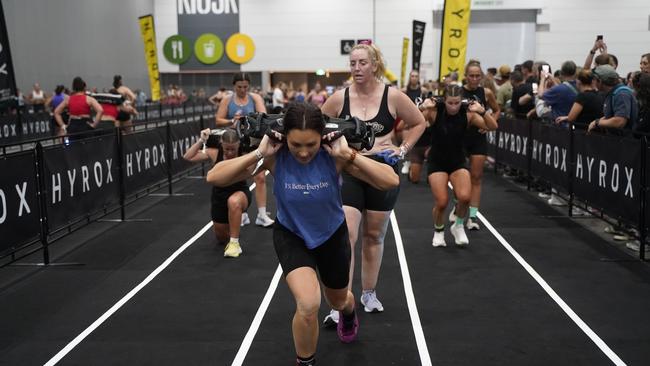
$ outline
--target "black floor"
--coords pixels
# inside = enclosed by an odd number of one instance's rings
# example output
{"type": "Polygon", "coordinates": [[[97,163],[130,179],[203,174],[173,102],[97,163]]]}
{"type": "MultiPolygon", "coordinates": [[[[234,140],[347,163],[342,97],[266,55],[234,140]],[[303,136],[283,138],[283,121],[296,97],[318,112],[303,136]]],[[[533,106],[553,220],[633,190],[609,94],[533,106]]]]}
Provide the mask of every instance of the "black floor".
{"type": "MultiPolygon", "coordinates": [[[[483,225],[480,232],[469,232],[471,244],[466,248],[457,248],[447,233],[447,248],[432,248],[431,195],[427,185],[404,184],[395,210],[430,359],[434,365],[605,365],[613,363],[483,225]]],[[[193,192],[194,196],[143,199],[136,216],[150,218],[153,222],[95,223],[52,246],[54,261],[84,263],[80,266],[38,269],[12,266],[0,269],[0,365],[43,365],[153,271],[209,221],[209,188],[200,180],[186,180],[183,192],[193,192]]],[[[244,229],[241,239],[244,253],[239,259],[224,259],[209,230],[153,280],[64,357],[59,365],[231,365],[278,266],[269,231],[251,224],[244,229]]],[[[530,193],[488,172],[485,177],[482,214],[579,317],[628,365],[650,365],[650,268],[617,248],[583,223],[568,219],[530,193]]],[[[386,310],[380,314],[360,314],[361,328],[358,342],[348,345],[340,344],[333,329],[321,329],[318,352],[318,365],[416,365],[421,364],[407,305],[393,231],[389,229],[377,292],[386,310]]],[[[244,365],[291,365],[294,355],[290,324],[294,305],[285,283],[281,281],[245,358],[244,365]]],[[[256,210],[253,204],[248,212],[254,219],[256,210]]],[[[323,299],[321,319],[327,310],[323,299]]],[[[359,294],[358,279],[354,291],[359,294]]]]}

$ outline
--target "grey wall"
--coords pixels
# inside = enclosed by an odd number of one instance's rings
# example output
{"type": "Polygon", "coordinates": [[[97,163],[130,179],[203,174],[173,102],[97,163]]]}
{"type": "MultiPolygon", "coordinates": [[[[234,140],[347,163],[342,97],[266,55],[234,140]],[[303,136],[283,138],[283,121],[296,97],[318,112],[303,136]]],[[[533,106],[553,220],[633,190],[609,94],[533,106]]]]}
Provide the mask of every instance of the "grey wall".
{"type": "Polygon", "coordinates": [[[31,91],[33,83],[37,82],[50,94],[58,83],[70,87],[74,76],[81,76],[86,82],[88,87],[107,88],[111,86],[114,73],[122,75],[124,84],[134,89],[141,88],[149,95],[150,91],[143,44],[139,29],[138,17],[153,13],[153,0],[3,0],[3,4],[18,87],[26,94],[31,91]]]}

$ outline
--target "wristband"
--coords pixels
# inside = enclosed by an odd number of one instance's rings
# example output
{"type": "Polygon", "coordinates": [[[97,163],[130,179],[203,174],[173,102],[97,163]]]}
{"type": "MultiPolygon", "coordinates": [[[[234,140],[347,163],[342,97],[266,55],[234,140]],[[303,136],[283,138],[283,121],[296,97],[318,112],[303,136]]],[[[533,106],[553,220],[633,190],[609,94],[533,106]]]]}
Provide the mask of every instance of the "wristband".
{"type": "Polygon", "coordinates": [[[596,120],[595,118],[595,126],[598,127],[599,127],[600,119],[601,118],[597,118],[596,120]]]}
{"type": "Polygon", "coordinates": [[[256,156],[258,161],[262,159],[263,159],[263,155],[262,154],[259,150],[260,149],[256,149],[254,152],[256,156]]]}
{"type": "Polygon", "coordinates": [[[590,54],[593,55],[595,55],[595,51],[594,50],[590,50],[590,54]]]}
{"type": "Polygon", "coordinates": [[[348,165],[352,164],[356,157],[357,153],[357,151],[351,148],[352,152],[347,162],[348,165]]]}

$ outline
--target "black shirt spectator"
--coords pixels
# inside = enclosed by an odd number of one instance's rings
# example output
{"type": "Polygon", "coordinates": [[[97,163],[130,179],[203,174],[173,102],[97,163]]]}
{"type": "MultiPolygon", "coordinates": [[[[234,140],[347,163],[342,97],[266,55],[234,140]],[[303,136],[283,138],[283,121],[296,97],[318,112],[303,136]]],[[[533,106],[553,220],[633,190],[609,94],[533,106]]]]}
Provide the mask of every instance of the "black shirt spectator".
{"type": "Polygon", "coordinates": [[[581,112],[576,119],[575,122],[581,124],[587,124],[594,120],[603,116],[603,105],[604,99],[602,95],[598,92],[594,90],[586,90],[586,91],[579,93],[576,97],[575,103],[580,104],[583,108],[581,112]]]}
{"type": "Polygon", "coordinates": [[[531,98],[529,102],[523,105],[519,104],[519,98],[527,94],[533,96],[533,91],[532,84],[524,83],[517,86],[513,87],[513,92],[511,102],[511,106],[516,117],[519,118],[526,118],[526,114],[531,110],[535,108],[534,102],[534,98],[531,98]]]}

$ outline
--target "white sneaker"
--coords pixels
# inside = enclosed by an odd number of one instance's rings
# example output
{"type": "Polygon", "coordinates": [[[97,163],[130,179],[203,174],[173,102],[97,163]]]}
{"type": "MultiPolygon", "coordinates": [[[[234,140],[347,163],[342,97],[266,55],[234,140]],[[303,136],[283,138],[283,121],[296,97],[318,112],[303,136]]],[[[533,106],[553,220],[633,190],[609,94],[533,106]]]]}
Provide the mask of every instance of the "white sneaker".
{"type": "Polygon", "coordinates": [[[444,236],[444,231],[435,231],[434,234],[432,242],[432,246],[435,247],[445,247],[446,245],[445,239],[444,236]]]}
{"type": "Polygon", "coordinates": [[[274,220],[273,220],[267,215],[259,215],[258,213],[258,215],[255,222],[256,225],[264,227],[269,227],[274,224],[274,220]]]}
{"type": "Polygon", "coordinates": [[[459,224],[453,224],[451,227],[450,231],[455,240],[455,243],[460,246],[461,245],[468,245],[469,241],[466,235],[464,228],[464,226],[459,224]]]}
{"type": "Polygon", "coordinates": [[[361,297],[360,301],[363,306],[364,304],[364,312],[370,313],[383,312],[384,310],[383,306],[379,300],[377,299],[375,290],[370,291],[364,291],[361,297]]]}
{"type": "Polygon", "coordinates": [[[243,211],[241,221],[241,225],[242,227],[246,225],[250,224],[250,220],[248,215],[245,211],[244,213],[243,211]]]}
{"type": "Polygon", "coordinates": [[[410,165],[411,165],[410,161],[405,161],[401,169],[401,174],[409,174],[410,169],[410,165]]]}
{"type": "Polygon", "coordinates": [[[323,325],[328,326],[328,327],[337,325],[339,321],[339,311],[332,309],[331,309],[328,315],[324,318],[323,325]]]}
{"type": "Polygon", "coordinates": [[[467,221],[466,226],[468,230],[480,230],[480,226],[478,223],[478,222],[477,218],[475,218],[469,217],[467,221]]]}
{"type": "Polygon", "coordinates": [[[547,202],[549,205],[556,206],[565,206],[566,204],[563,200],[559,199],[556,195],[552,194],[550,198],[549,198],[547,202]]]}
{"type": "MultiPolygon", "coordinates": [[[[627,248],[637,252],[641,251],[640,250],[640,242],[637,240],[632,241],[625,244],[627,248]]],[[[650,245],[648,244],[646,244],[645,249],[645,253],[650,252],[650,245]]]]}
{"type": "Polygon", "coordinates": [[[448,217],[449,221],[450,225],[451,224],[455,223],[457,216],[456,218],[455,211],[455,205],[454,205],[451,210],[448,217]]]}
{"type": "Polygon", "coordinates": [[[539,197],[543,199],[547,199],[551,197],[551,194],[550,194],[543,192],[539,192],[538,194],[538,198],[539,197]]]}
{"type": "Polygon", "coordinates": [[[590,214],[590,213],[578,207],[575,207],[575,205],[572,209],[572,216],[578,217],[582,217],[589,216],[590,214]]]}

